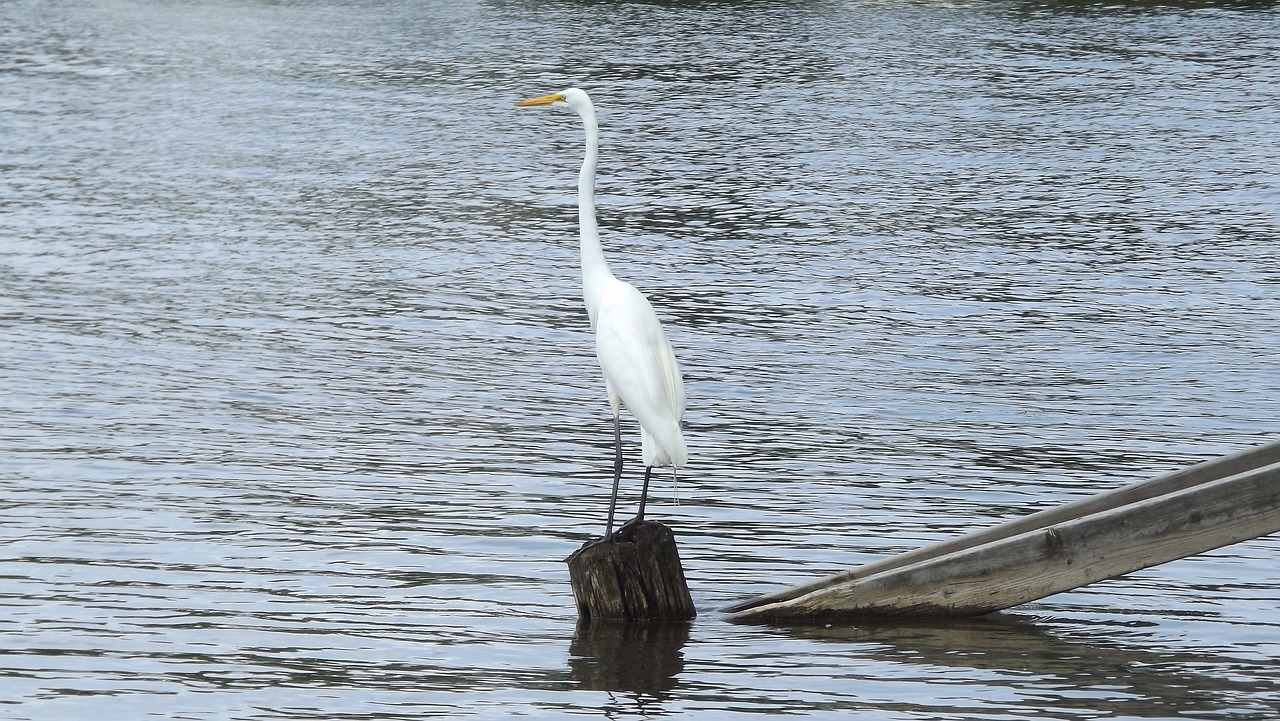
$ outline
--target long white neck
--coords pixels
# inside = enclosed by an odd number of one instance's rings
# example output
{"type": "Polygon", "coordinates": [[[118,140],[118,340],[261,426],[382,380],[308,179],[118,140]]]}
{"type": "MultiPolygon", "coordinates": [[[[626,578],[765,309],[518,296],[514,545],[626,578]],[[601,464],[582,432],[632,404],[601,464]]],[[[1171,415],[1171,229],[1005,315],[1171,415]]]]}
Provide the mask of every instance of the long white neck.
{"type": "Polygon", "coordinates": [[[580,171],[578,192],[579,202],[580,248],[584,299],[593,327],[603,286],[614,279],[604,258],[597,225],[594,200],[594,186],[598,157],[598,126],[594,109],[588,105],[580,110],[585,130],[585,157],[580,171]]]}

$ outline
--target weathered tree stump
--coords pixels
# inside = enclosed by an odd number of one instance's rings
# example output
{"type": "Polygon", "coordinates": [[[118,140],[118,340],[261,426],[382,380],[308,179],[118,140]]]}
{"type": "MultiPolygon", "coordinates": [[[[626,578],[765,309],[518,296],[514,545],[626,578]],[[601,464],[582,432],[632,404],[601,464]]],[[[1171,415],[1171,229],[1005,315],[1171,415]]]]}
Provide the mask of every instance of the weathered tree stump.
{"type": "Polygon", "coordinates": [[[609,540],[595,540],[587,543],[567,558],[572,588],[580,619],[609,620],[654,620],[683,621],[695,618],[696,612],[686,582],[672,531],[664,525],[653,521],[627,523],[609,540]]]}

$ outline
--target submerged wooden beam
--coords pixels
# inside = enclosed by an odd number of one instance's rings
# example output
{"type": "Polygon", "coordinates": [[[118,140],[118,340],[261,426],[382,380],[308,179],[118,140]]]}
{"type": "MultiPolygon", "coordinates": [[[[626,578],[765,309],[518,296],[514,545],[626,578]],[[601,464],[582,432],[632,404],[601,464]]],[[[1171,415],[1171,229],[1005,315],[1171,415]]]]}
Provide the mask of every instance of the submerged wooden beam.
{"type": "Polygon", "coordinates": [[[1280,441],[1198,465],[880,561],[853,570],[773,593],[730,607],[731,620],[743,622],[819,622],[891,616],[966,616],[991,612],[1229,544],[1280,531],[1280,441]]]}
{"type": "Polygon", "coordinates": [[[695,617],[696,613],[686,582],[673,533],[666,525],[651,521],[627,523],[615,533],[612,540],[595,540],[585,544],[567,558],[572,588],[580,620],[617,620],[686,621],[695,617]]]}

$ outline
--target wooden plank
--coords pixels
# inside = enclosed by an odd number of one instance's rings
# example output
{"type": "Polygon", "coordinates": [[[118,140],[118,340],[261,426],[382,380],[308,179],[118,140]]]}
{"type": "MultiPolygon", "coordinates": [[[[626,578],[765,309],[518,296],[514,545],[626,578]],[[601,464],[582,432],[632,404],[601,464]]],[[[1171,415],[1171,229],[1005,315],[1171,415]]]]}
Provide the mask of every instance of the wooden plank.
{"type": "Polygon", "coordinates": [[[823,589],[928,560],[1066,522],[1087,515],[1101,512],[1193,487],[1263,466],[1280,462],[1280,440],[1204,462],[1154,478],[1023,517],[995,527],[981,530],[939,543],[887,558],[847,571],[757,597],[724,609],[729,613],[740,613],[749,609],[799,598],[823,589]]]}
{"type": "Polygon", "coordinates": [[[814,622],[903,615],[946,616],[975,615],[1003,609],[1077,587],[1280,530],[1280,461],[1266,466],[1072,518],[1064,522],[1038,526],[1018,534],[848,580],[781,601],[752,606],[736,613],[730,620],[746,622],[814,622]]]}

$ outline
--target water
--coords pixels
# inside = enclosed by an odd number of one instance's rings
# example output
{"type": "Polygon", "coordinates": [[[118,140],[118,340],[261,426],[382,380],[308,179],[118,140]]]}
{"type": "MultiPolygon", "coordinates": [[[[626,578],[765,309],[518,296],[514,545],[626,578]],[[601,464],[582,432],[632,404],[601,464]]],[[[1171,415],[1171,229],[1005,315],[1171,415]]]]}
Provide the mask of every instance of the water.
{"type": "MultiPolygon", "coordinates": [[[[0,601],[0,717],[18,719],[371,719],[580,715],[917,719],[1268,718],[1280,715],[1279,541],[1265,538],[1052,598],[976,623],[856,628],[763,628],[729,625],[716,609],[735,601],[1275,438],[1280,434],[1280,13],[1274,3],[741,3],[8,1],[0,5],[0,475],[4,480],[0,601]],[[603,122],[600,216],[613,271],[645,290],[666,320],[686,373],[691,462],[678,483],[656,482],[652,513],[676,528],[700,619],[686,629],[577,629],[563,557],[602,529],[613,438],[579,292],[573,194],[581,140],[576,118],[511,104],[573,83],[591,90],[603,122]]],[[[637,490],[637,430],[628,427],[627,509],[637,490]]]]}

